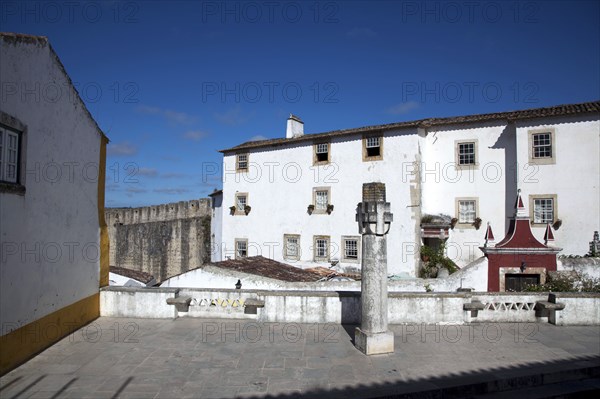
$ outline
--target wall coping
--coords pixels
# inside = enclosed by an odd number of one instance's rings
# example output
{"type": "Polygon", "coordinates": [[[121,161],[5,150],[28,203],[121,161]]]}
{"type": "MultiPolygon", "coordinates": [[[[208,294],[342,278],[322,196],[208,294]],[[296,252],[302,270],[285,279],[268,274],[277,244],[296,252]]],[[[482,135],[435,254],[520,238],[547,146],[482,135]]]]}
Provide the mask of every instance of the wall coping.
{"type": "Polygon", "coordinates": [[[99,291],[116,292],[131,292],[136,293],[134,292],[147,293],[167,293],[178,294],[181,288],[177,288],[163,287],[165,288],[157,287],[135,287],[113,286],[108,286],[106,287],[102,287],[99,291]]]}

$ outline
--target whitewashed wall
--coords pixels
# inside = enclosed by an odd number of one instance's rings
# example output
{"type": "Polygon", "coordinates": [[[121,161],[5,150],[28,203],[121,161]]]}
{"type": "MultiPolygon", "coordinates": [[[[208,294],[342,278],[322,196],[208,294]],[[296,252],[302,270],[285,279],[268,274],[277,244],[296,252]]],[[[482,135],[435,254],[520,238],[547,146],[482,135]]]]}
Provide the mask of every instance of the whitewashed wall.
{"type": "MultiPolygon", "coordinates": [[[[7,327],[24,325],[98,292],[99,282],[99,235],[97,177],[101,136],[83,104],[72,89],[68,78],[48,45],[16,43],[12,44],[0,39],[0,77],[3,88],[17,86],[17,94],[4,92],[0,110],[18,119],[27,126],[26,167],[21,172],[26,194],[0,193],[0,238],[2,242],[2,266],[0,270],[0,325],[7,327]],[[25,95],[23,88],[32,92],[25,95]]],[[[10,328],[2,328],[2,334],[9,332],[10,328]]]]}
{"type": "Polygon", "coordinates": [[[421,169],[422,191],[422,213],[435,214],[441,213],[458,218],[455,201],[459,198],[476,198],[478,202],[478,215],[482,220],[481,226],[478,230],[472,225],[457,224],[450,232],[450,236],[447,242],[447,255],[460,266],[464,266],[483,255],[478,247],[482,245],[487,222],[491,223],[498,240],[503,238],[508,219],[514,212],[513,206],[516,195],[516,188],[512,190],[506,186],[515,187],[514,179],[505,169],[507,158],[514,157],[514,133],[507,124],[495,123],[488,123],[479,125],[440,127],[429,129],[426,137],[421,169]],[[469,169],[456,169],[456,141],[475,141],[477,145],[477,165],[469,169]],[[504,209],[505,202],[510,203],[509,210],[504,209]]]}
{"type": "MultiPolygon", "coordinates": [[[[592,239],[594,231],[600,231],[600,122],[596,116],[595,120],[571,117],[538,119],[533,123],[518,123],[517,128],[518,162],[520,166],[519,182],[524,194],[523,198],[529,211],[529,194],[557,194],[557,217],[563,221],[562,226],[554,232],[555,240],[553,245],[563,248],[562,255],[585,255],[589,250],[589,243],[592,239]],[[528,153],[528,131],[543,128],[553,128],[554,132],[556,164],[523,167],[529,162],[528,153]]],[[[532,230],[536,237],[543,237],[545,227],[533,225],[532,230]]]]}
{"type": "MultiPolygon", "coordinates": [[[[385,133],[383,161],[362,162],[362,142],[360,134],[331,139],[331,166],[313,167],[313,147],[311,142],[250,150],[251,171],[247,174],[235,173],[235,154],[224,155],[223,243],[221,248],[224,259],[234,254],[234,238],[248,239],[250,246],[249,256],[258,254],[282,261],[283,234],[301,234],[302,259],[297,266],[312,266],[313,235],[329,235],[338,259],[342,235],[356,235],[355,208],[361,197],[362,183],[376,181],[385,182],[395,218],[388,239],[388,269],[390,274],[404,273],[415,277],[418,266],[419,225],[421,215],[443,213],[457,218],[456,198],[475,197],[478,201],[478,215],[482,220],[481,229],[459,224],[450,233],[447,255],[461,267],[483,255],[478,248],[483,244],[486,224],[491,223],[498,242],[503,238],[513,213],[517,189],[521,188],[527,210],[531,194],[556,194],[558,198],[558,217],[563,220],[563,226],[555,232],[556,245],[564,248],[564,254],[586,254],[594,230],[600,230],[600,181],[600,122],[597,116],[583,116],[535,120],[516,124],[504,121],[442,126],[424,129],[410,129],[385,133]],[[544,127],[555,128],[556,164],[531,167],[528,163],[529,144],[528,130],[544,127]],[[332,215],[308,215],[305,210],[312,201],[313,187],[331,186],[331,202],[336,207],[332,215]],[[477,141],[477,166],[473,169],[456,170],[456,141],[477,141]],[[247,192],[252,210],[249,216],[229,216],[229,207],[234,205],[235,192],[247,192]],[[418,162],[420,173],[412,164],[418,162]],[[415,175],[420,177],[419,183],[415,182],[415,175]]],[[[534,226],[533,231],[538,240],[543,240],[544,228],[534,226]]],[[[341,263],[345,267],[357,265],[341,263]]]]}
{"type": "MultiPolygon", "coordinates": [[[[411,210],[410,184],[402,181],[402,176],[398,169],[401,162],[415,162],[418,139],[415,129],[385,133],[382,161],[362,162],[362,142],[360,135],[331,140],[331,165],[313,167],[313,147],[311,142],[287,147],[278,147],[274,150],[264,149],[250,151],[250,171],[246,174],[235,173],[235,155],[225,155],[224,161],[223,240],[224,260],[227,256],[234,257],[234,238],[246,238],[249,243],[249,256],[260,254],[283,262],[283,234],[300,234],[301,262],[286,262],[300,266],[313,266],[313,235],[330,235],[332,247],[332,258],[340,259],[341,236],[358,236],[358,226],[355,220],[356,206],[362,199],[362,183],[367,182],[386,182],[387,199],[392,205],[394,220],[388,238],[389,274],[410,270],[414,271],[414,255],[407,256],[403,251],[403,243],[411,243],[414,248],[416,226],[420,223],[411,210]],[[307,214],[307,206],[313,203],[313,187],[331,187],[331,203],[335,206],[332,214],[307,214]],[[248,204],[253,208],[248,216],[229,215],[229,207],[234,205],[236,192],[248,192],[248,204]]],[[[359,266],[354,263],[342,263],[343,266],[359,266]]],[[[327,262],[321,266],[330,266],[327,262]]]]}
{"type": "MultiPolygon", "coordinates": [[[[332,323],[356,324],[360,322],[360,294],[356,292],[315,291],[285,291],[213,289],[150,289],[111,287],[101,290],[101,315],[115,317],[191,317],[217,319],[252,319],[258,322],[293,323],[332,323]],[[189,297],[191,301],[188,311],[176,311],[175,305],[166,305],[166,299],[174,296],[189,297]],[[248,299],[264,300],[264,308],[257,308],[257,314],[245,314],[244,305],[248,299]]],[[[551,321],[549,315],[537,315],[535,309],[535,302],[548,300],[548,293],[529,293],[525,294],[472,292],[474,293],[389,293],[388,298],[388,317],[390,324],[420,323],[427,324],[462,324],[476,322],[537,322],[546,323],[551,321]],[[483,303],[485,308],[475,316],[463,306],[474,301],[483,303]]],[[[566,304],[565,309],[556,313],[556,323],[560,325],[600,325],[600,294],[584,294],[558,293],[557,302],[566,304]]]]}

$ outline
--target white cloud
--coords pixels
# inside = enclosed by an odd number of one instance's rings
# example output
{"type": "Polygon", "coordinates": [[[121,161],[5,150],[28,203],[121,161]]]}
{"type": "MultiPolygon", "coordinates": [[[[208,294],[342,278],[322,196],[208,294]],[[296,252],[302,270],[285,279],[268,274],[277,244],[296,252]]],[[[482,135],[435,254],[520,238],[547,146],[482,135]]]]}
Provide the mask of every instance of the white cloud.
{"type": "Polygon", "coordinates": [[[139,105],[136,109],[138,112],[151,115],[157,115],[161,116],[165,118],[169,121],[178,124],[188,125],[193,123],[196,121],[195,117],[184,112],[180,112],[161,108],[143,105],[139,105]]]}
{"type": "Polygon", "coordinates": [[[215,116],[218,121],[222,123],[227,125],[234,126],[241,125],[247,121],[247,117],[243,116],[241,109],[238,105],[237,107],[231,109],[225,112],[221,113],[216,113],[215,116]]]}
{"type": "Polygon", "coordinates": [[[108,145],[107,150],[108,155],[115,156],[125,156],[137,154],[138,148],[127,142],[122,143],[112,143],[108,145]]]}
{"type": "Polygon", "coordinates": [[[197,130],[193,130],[191,131],[187,131],[183,136],[185,139],[195,141],[199,141],[204,138],[208,136],[208,133],[201,131],[197,130]]]}
{"type": "Polygon", "coordinates": [[[396,115],[400,115],[409,113],[414,110],[418,109],[420,106],[419,102],[414,101],[409,101],[407,102],[398,104],[391,107],[386,110],[387,113],[396,115]]]}
{"type": "Polygon", "coordinates": [[[256,135],[252,137],[251,137],[249,141],[258,141],[266,140],[270,139],[266,137],[261,135],[256,135]]]}
{"type": "Polygon", "coordinates": [[[182,173],[163,173],[165,174],[161,174],[161,178],[169,179],[172,178],[179,178],[187,176],[186,174],[182,173]]]}
{"type": "Polygon", "coordinates": [[[152,168],[139,168],[139,171],[138,169],[137,174],[148,177],[154,177],[158,176],[158,172],[156,169],[152,168]]]}
{"type": "Polygon", "coordinates": [[[125,191],[129,193],[145,193],[149,190],[146,189],[134,187],[127,187],[125,191]]]}
{"type": "Polygon", "coordinates": [[[189,189],[181,188],[162,188],[158,189],[154,189],[153,191],[157,193],[170,194],[181,194],[186,193],[190,191],[189,189]]]}

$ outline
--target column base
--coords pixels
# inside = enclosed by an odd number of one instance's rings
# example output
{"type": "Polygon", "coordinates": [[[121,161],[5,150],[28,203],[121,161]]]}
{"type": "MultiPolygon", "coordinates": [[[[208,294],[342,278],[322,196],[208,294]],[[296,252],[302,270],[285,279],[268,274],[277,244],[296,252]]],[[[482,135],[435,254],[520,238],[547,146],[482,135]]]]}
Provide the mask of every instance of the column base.
{"type": "Polygon", "coordinates": [[[372,333],[363,331],[358,327],[356,327],[354,340],[355,342],[355,347],[365,354],[369,355],[390,353],[394,353],[394,336],[392,332],[388,331],[377,333],[372,333]]]}

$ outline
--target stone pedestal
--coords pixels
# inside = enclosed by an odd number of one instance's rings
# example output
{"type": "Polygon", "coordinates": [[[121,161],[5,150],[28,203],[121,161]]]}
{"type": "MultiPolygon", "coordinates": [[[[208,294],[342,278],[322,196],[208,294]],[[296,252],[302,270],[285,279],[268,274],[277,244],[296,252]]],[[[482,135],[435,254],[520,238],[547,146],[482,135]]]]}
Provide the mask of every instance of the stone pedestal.
{"type": "Polygon", "coordinates": [[[392,332],[388,331],[377,333],[368,332],[362,331],[360,327],[356,327],[355,332],[355,347],[367,355],[394,353],[394,336],[392,332]]]}
{"type": "Polygon", "coordinates": [[[385,183],[364,183],[363,188],[363,202],[358,204],[356,219],[359,225],[359,232],[362,236],[361,326],[355,330],[355,346],[367,355],[389,353],[394,352],[394,336],[388,329],[388,310],[387,303],[388,299],[387,282],[387,243],[386,237],[393,217],[390,211],[390,204],[386,202],[385,189],[385,183]]]}

